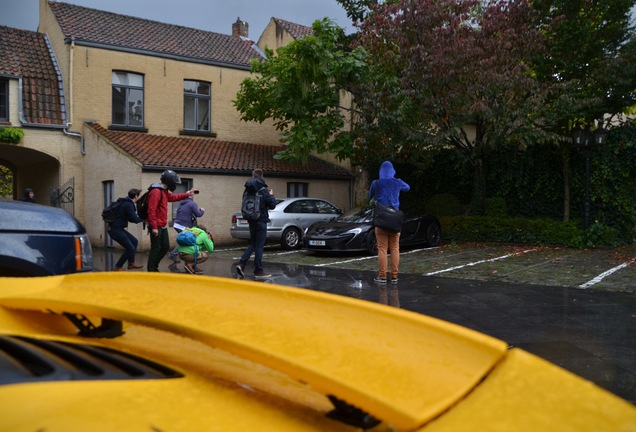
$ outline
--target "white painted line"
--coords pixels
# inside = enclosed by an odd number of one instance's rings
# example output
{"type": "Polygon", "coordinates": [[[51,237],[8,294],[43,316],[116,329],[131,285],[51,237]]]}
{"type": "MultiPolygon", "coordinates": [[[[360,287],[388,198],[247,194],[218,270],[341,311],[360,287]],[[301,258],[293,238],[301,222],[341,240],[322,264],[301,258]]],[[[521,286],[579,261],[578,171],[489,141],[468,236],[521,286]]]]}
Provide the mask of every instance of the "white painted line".
{"type": "Polygon", "coordinates": [[[365,257],[354,259],[329,263],[320,264],[314,265],[317,267],[327,266],[334,265],[342,264],[351,262],[362,261],[370,259],[377,259],[377,257],[375,256],[367,256],[369,257],[365,257]]]}
{"type": "Polygon", "coordinates": [[[631,263],[636,262],[636,259],[633,259],[620,265],[610,269],[604,272],[587,282],[578,286],[577,288],[582,289],[586,289],[602,281],[606,277],[619,270],[630,265],[631,263]]]}
{"type": "MultiPolygon", "coordinates": [[[[293,254],[299,253],[304,251],[303,250],[297,249],[298,250],[284,251],[286,252],[269,253],[266,255],[273,256],[277,256],[293,254]]],[[[233,257],[234,260],[240,260],[241,257],[233,257]]],[[[242,250],[245,250],[245,248],[242,248],[242,250]]],[[[266,252],[267,252],[267,250],[263,251],[266,252]]],[[[264,256],[265,258],[265,253],[264,256]]]]}
{"type": "Polygon", "coordinates": [[[425,276],[431,276],[437,274],[455,270],[460,269],[465,267],[474,266],[482,263],[491,262],[499,260],[508,258],[514,256],[538,250],[538,248],[527,250],[520,252],[514,253],[490,259],[473,262],[466,264],[453,267],[425,274],[425,276]]]}
{"type": "MultiPolygon", "coordinates": [[[[342,264],[351,262],[362,261],[370,259],[377,259],[377,256],[371,255],[373,256],[370,256],[354,259],[329,263],[320,264],[314,265],[317,267],[327,266],[334,265],[342,264]]],[[[431,248],[426,248],[413,250],[406,252],[400,252],[400,255],[406,255],[412,253],[436,249],[439,247],[435,247],[431,248]]]]}

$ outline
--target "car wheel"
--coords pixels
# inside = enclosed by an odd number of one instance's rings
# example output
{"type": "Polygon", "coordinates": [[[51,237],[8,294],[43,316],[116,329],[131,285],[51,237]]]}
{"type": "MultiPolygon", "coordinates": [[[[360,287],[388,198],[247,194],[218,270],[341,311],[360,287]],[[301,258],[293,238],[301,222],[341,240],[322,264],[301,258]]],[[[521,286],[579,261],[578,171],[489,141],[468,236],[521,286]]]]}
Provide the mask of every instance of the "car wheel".
{"type": "Polygon", "coordinates": [[[377,240],[374,231],[373,227],[367,235],[366,244],[368,253],[371,255],[377,255],[378,251],[377,244],[377,240]]]}
{"type": "Polygon", "coordinates": [[[283,233],[281,240],[281,244],[283,248],[287,250],[291,250],[299,248],[302,244],[301,243],[301,238],[300,231],[296,228],[287,228],[283,233]]]}
{"type": "Polygon", "coordinates": [[[436,223],[432,223],[427,227],[426,237],[427,245],[430,247],[435,247],[439,245],[441,237],[441,227],[436,223]]]}

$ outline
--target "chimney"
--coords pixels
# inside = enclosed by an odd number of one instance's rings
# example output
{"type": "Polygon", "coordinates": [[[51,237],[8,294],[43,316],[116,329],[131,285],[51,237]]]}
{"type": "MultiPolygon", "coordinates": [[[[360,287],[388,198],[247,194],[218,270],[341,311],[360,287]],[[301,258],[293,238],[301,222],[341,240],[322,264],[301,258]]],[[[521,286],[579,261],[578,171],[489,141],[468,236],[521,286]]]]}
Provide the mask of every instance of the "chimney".
{"type": "Polygon", "coordinates": [[[247,22],[243,21],[240,20],[240,17],[238,17],[236,22],[232,24],[232,36],[234,36],[239,37],[239,36],[247,38],[248,37],[249,29],[249,25],[247,22]]]}

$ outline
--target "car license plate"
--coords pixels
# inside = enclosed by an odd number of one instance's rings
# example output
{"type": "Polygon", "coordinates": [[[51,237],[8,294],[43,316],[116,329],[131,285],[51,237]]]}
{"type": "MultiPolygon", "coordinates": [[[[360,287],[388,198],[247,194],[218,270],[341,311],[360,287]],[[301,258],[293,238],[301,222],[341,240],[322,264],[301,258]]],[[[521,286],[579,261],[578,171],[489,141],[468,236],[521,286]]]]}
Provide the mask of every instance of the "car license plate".
{"type": "Polygon", "coordinates": [[[248,225],[248,221],[245,219],[238,219],[239,226],[240,225],[248,225]]]}
{"type": "Polygon", "coordinates": [[[309,240],[309,245],[312,246],[325,246],[325,241],[321,240],[309,240]]]}

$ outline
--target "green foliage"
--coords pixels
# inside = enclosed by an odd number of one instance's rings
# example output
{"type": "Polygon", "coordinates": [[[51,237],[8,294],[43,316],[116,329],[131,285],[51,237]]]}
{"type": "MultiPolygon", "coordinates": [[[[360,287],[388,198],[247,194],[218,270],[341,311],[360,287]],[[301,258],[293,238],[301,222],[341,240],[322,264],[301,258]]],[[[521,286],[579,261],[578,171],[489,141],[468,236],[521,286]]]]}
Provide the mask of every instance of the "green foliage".
{"type": "Polygon", "coordinates": [[[455,217],[443,217],[439,219],[442,226],[444,239],[448,242],[493,242],[536,245],[576,247],[583,247],[582,240],[584,234],[580,224],[572,222],[562,222],[546,219],[501,218],[478,216],[459,216],[455,217]]]}
{"type": "Polygon", "coordinates": [[[446,216],[454,216],[461,215],[465,213],[464,209],[455,195],[446,193],[442,193],[434,195],[426,201],[425,213],[439,217],[446,216]]]}
{"type": "Polygon", "coordinates": [[[352,142],[345,128],[346,118],[344,113],[347,108],[340,106],[341,91],[354,82],[364,73],[366,54],[362,48],[346,49],[341,44],[346,40],[343,30],[328,20],[314,22],[313,28],[314,34],[298,39],[279,49],[276,54],[266,49],[267,61],[252,61],[252,76],[243,81],[234,103],[241,115],[242,120],[263,122],[268,119],[273,120],[275,126],[283,135],[282,141],[289,147],[277,157],[288,159],[306,161],[311,152],[329,152],[341,159],[351,157],[352,142]]]}
{"type": "Polygon", "coordinates": [[[0,165],[0,199],[11,199],[13,191],[13,175],[12,171],[8,168],[4,166],[0,165]]]}
{"type": "Polygon", "coordinates": [[[504,218],[508,216],[508,212],[505,198],[497,197],[487,198],[485,204],[485,216],[493,217],[497,217],[504,218]]]}
{"type": "Polygon", "coordinates": [[[10,127],[11,128],[0,128],[0,142],[16,144],[20,142],[24,135],[23,129],[10,127]]]}

